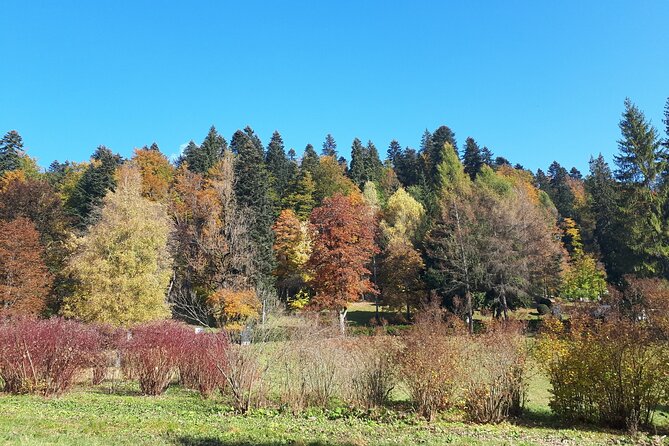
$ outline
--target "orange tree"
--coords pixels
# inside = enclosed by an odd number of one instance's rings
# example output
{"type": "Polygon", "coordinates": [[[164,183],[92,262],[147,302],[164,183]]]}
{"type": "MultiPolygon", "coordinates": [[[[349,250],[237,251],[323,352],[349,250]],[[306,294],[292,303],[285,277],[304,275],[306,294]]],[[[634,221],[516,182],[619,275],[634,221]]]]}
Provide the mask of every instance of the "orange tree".
{"type": "Polygon", "coordinates": [[[365,293],[377,293],[376,288],[369,279],[370,272],[367,267],[373,255],[379,251],[375,243],[376,222],[374,216],[369,212],[361,198],[348,196],[338,193],[324,200],[321,206],[313,210],[310,219],[313,232],[313,243],[312,254],[308,264],[313,273],[311,285],[316,294],[309,305],[315,309],[323,309],[336,310],[339,315],[340,328],[344,333],[347,304],[352,301],[357,301],[365,293]]]}

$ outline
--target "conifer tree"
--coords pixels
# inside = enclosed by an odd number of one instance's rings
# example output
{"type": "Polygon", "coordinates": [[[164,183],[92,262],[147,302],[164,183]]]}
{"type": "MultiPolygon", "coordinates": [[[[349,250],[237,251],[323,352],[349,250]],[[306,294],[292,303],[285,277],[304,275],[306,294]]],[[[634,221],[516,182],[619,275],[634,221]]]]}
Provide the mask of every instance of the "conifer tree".
{"type": "Polygon", "coordinates": [[[349,178],[360,188],[366,180],[366,151],[361,141],[357,138],[355,138],[351,147],[351,158],[350,167],[348,173],[349,178]]]}
{"type": "Polygon", "coordinates": [[[236,156],[234,167],[235,179],[234,189],[238,205],[248,208],[252,215],[254,223],[251,227],[250,235],[256,248],[255,264],[257,273],[256,282],[269,283],[274,267],[274,255],[272,251],[273,241],[273,233],[271,229],[273,222],[273,210],[269,192],[270,184],[270,177],[264,164],[264,155],[262,147],[258,145],[260,139],[254,139],[255,133],[248,127],[243,131],[236,131],[232,138],[231,147],[236,156]]]}
{"type": "Polygon", "coordinates": [[[463,155],[463,163],[465,171],[470,177],[473,180],[480,171],[484,163],[482,155],[478,145],[474,139],[468,136],[465,143],[465,147],[463,155]]]}
{"type": "Polygon", "coordinates": [[[370,140],[367,145],[366,149],[365,158],[365,182],[370,181],[379,182],[383,174],[383,164],[380,159],[378,151],[372,141],[370,140]]]}
{"type": "Polygon", "coordinates": [[[18,170],[21,166],[21,158],[24,154],[23,147],[23,142],[22,138],[18,132],[12,129],[11,131],[7,132],[0,141],[0,176],[6,171],[18,170]]]}
{"type": "Polygon", "coordinates": [[[292,173],[292,163],[287,159],[283,141],[278,131],[275,131],[272,136],[265,155],[265,161],[270,177],[272,188],[272,198],[275,215],[280,211],[280,206],[288,191],[292,173]]]}
{"type": "Polygon", "coordinates": [[[284,208],[289,208],[293,210],[298,218],[303,221],[308,220],[310,214],[316,203],[315,199],[316,185],[309,171],[302,171],[296,180],[296,184],[293,186],[292,191],[286,198],[284,202],[284,208]]]}
{"type": "Polygon", "coordinates": [[[491,167],[493,166],[493,154],[489,148],[484,146],[481,150],[481,156],[483,164],[487,165],[491,167]]]}
{"type": "Polygon", "coordinates": [[[323,144],[322,156],[331,156],[337,158],[337,145],[335,140],[332,135],[328,133],[323,144]]]}
{"type": "Polygon", "coordinates": [[[75,220],[75,224],[78,228],[83,229],[88,225],[94,221],[97,217],[93,211],[101,205],[103,199],[109,190],[113,191],[116,185],[115,173],[117,168],[122,163],[122,158],[104,146],[99,146],[91,157],[91,162],[84,172],[70,196],[67,205],[68,209],[75,220]]]}
{"type": "Polygon", "coordinates": [[[320,161],[319,157],[311,144],[307,144],[307,146],[305,147],[300,166],[301,171],[307,171],[314,177],[318,168],[320,161]]]}
{"type": "Polygon", "coordinates": [[[219,134],[213,125],[201,145],[197,146],[193,141],[190,141],[183,154],[180,162],[186,162],[191,171],[202,174],[206,174],[221,158],[223,154],[227,149],[227,143],[223,137],[219,134]]]}

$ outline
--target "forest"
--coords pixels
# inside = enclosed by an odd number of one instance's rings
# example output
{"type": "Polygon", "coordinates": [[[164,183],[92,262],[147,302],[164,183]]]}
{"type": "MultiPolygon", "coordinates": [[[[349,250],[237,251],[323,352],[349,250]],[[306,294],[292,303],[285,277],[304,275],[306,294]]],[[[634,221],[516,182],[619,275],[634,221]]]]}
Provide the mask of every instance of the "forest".
{"type": "Polygon", "coordinates": [[[137,379],[142,393],[159,396],[175,380],[209,398],[219,387],[239,414],[263,407],[329,407],[334,399],[361,408],[383,407],[401,385],[412,411],[429,421],[456,407],[476,423],[497,423],[521,414],[530,364],[536,364],[550,383],[550,409],[565,419],[602,424],[635,432],[649,427],[669,396],[669,102],[659,131],[628,98],[622,110],[617,154],[609,163],[601,154],[590,157],[588,173],[555,162],[534,172],[467,137],[462,143],[447,125],[423,133],[418,149],[390,141],[384,159],[373,141],[352,140],[348,161],[330,133],[317,148],[308,144],[301,155],[285,146],[278,130],[265,145],[250,126],[235,132],[229,141],[212,126],[200,144],[192,139],[177,159],[169,159],[155,143],[136,149],[128,160],[103,145],[96,148],[87,162],[53,161],[46,170],[40,168],[16,130],[9,130],[0,141],[0,378],[6,392],[60,395],[72,388],[82,370],[91,370],[93,382],[108,381],[112,369],[120,369],[127,379],[137,379]],[[349,309],[359,300],[372,304],[369,337],[350,334],[349,309]],[[519,313],[537,315],[530,325],[519,313]]]}

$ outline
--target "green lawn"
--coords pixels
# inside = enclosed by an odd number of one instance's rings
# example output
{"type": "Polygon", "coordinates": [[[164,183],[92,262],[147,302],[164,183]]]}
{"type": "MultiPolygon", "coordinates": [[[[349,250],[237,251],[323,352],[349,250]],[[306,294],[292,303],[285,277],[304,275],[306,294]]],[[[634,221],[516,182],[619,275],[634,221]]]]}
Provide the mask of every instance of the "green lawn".
{"type": "MultiPolygon", "coordinates": [[[[618,433],[586,427],[575,429],[559,425],[541,408],[545,406],[547,394],[541,395],[528,405],[529,413],[523,420],[494,426],[480,426],[451,421],[440,421],[429,424],[410,416],[400,416],[391,412],[367,416],[352,416],[344,411],[323,413],[317,412],[295,415],[273,411],[260,411],[245,416],[232,414],[221,399],[203,400],[196,393],[173,387],[162,397],[139,396],[135,384],[126,384],[111,395],[107,384],[92,388],[82,387],[62,397],[49,399],[33,396],[0,396],[0,443],[15,445],[231,445],[443,445],[563,445],[638,444],[618,433]]],[[[544,386],[535,382],[533,386],[544,386]]]]}

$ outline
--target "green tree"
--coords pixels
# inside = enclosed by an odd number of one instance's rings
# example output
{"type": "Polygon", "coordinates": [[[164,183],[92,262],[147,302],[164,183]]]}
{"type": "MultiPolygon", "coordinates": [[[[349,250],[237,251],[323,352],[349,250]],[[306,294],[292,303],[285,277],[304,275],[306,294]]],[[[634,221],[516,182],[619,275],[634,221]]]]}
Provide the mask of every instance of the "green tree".
{"type": "Polygon", "coordinates": [[[478,145],[474,139],[470,137],[466,139],[463,157],[463,163],[465,172],[469,175],[472,180],[476,177],[484,163],[482,155],[478,145]]]}
{"type": "Polygon", "coordinates": [[[307,144],[307,146],[305,147],[300,166],[301,171],[305,172],[306,171],[311,174],[312,178],[315,177],[320,161],[320,159],[314,148],[311,144],[307,144]]]}
{"type": "Polygon", "coordinates": [[[196,173],[205,174],[220,160],[227,148],[227,143],[223,137],[219,134],[213,125],[201,145],[197,146],[193,141],[190,141],[183,154],[181,161],[187,163],[189,169],[196,173]]]}
{"type": "Polygon", "coordinates": [[[241,207],[249,209],[254,222],[251,228],[250,234],[255,246],[255,263],[257,275],[256,283],[271,281],[274,264],[274,255],[272,248],[274,242],[272,228],[273,220],[273,211],[271,199],[269,192],[271,180],[264,163],[264,155],[262,146],[251,129],[247,127],[244,132],[238,130],[232,138],[231,147],[236,156],[234,167],[235,178],[234,189],[237,202],[241,207]]]}
{"type": "Polygon", "coordinates": [[[345,175],[343,167],[332,157],[322,157],[319,164],[314,178],[315,184],[315,194],[316,204],[321,203],[324,199],[332,196],[337,193],[348,195],[352,192],[358,190],[357,186],[348,178],[345,175]]]}
{"type": "Polygon", "coordinates": [[[349,178],[359,187],[361,187],[367,179],[366,170],[366,151],[361,141],[357,138],[355,138],[351,147],[351,158],[350,167],[348,173],[349,178]]]}
{"type": "Polygon", "coordinates": [[[11,131],[7,132],[0,141],[0,175],[7,171],[18,170],[21,166],[21,158],[24,154],[23,147],[23,142],[22,138],[18,132],[12,129],[11,131]]]}
{"type": "Polygon", "coordinates": [[[322,156],[331,156],[337,159],[337,145],[335,140],[332,135],[328,133],[325,138],[322,148],[322,156]]]}
{"type": "Polygon", "coordinates": [[[620,182],[622,190],[619,201],[620,217],[627,227],[626,241],[633,255],[632,263],[626,272],[635,272],[642,275],[669,274],[669,245],[667,237],[667,220],[663,213],[667,199],[666,194],[661,191],[661,174],[666,170],[667,152],[661,145],[656,129],[646,120],[644,114],[627,98],[620,125],[622,137],[618,142],[619,154],[614,157],[616,165],[615,177],[620,182]]]}
{"type": "Polygon", "coordinates": [[[284,203],[284,207],[292,209],[300,220],[304,221],[308,220],[310,214],[316,203],[315,197],[316,185],[309,171],[305,171],[300,173],[293,188],[291,193],[287,196],[284,203]]]}
{"type": "Polygon", "coordinates": [[[272,136],[265,155],[265,161],[270,177],[272,188],[272,200],[274,204],[274,214],[278,215],[281,205],[289,190],[289,185],[291,180],[292,170],[292,164],[286,156],[284,144],[281,136],[278,131],[275,131],[272,136]]]}
{"type": "Polygon", "coordinates": [[[78,249],[71,258],[68,268],[76,283],[73,294],[65,298],[62,309],[63,315],[87,321],[125,326],[168,317],[170,313],[166,300],[167,289],[170,282],[172,261],[168,253],[168,243],[171,231],[171,225],[164,205],[142,197],[141,177],[137,167],[125,166],[119,170],[118,188],[104,197],[99,221],[91,227],[89,233],[78,240],[78,249]]]}
{"type": "Polygon", "coordinates": [[[99,146],[91,157],[91,161],[76,185],[69,198],[67,204],[67,208],[74,220],[76,227],[83,229],[95,220],[97,216],[93,211],[100,207],[103,199],[109,190],[113,191],[116,185],[116,180],[115,175],[117,167],[121,164],[122,158],[104,146],[99,146]]]}

